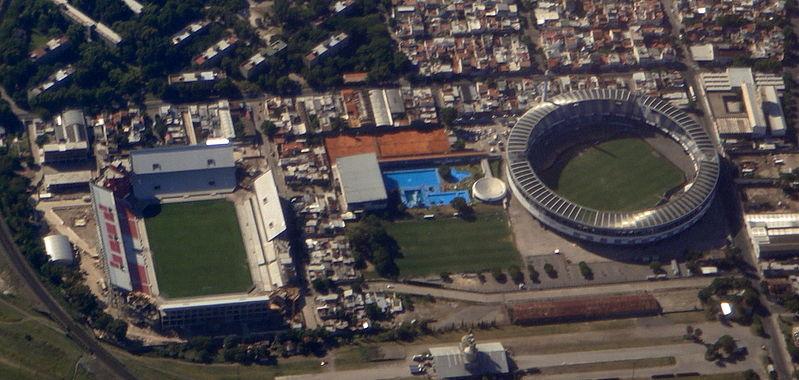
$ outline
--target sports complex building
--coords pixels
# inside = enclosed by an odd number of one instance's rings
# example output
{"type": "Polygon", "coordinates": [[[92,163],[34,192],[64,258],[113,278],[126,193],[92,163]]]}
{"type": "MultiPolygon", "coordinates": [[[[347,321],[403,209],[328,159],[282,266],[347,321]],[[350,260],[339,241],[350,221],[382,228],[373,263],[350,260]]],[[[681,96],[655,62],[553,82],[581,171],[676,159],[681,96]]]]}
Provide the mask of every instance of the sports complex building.
{"type": "Polygon", "coordinates": [[[141,150],[131,155],[133,172],[125,175],[126,186],[120,186],[119,181],[99,180],[90,187],[106,276],[111,287],[120,293],[137,292],[149,296],[158,309],[161,326],[165,330],[206,326],[267,321],[273,313],[270,308],[271,294],[286,284],[294,270],[289,251],[284,214],[273,173],[268,171],[255,178],[251,190],[237,189],[232,145],[198,146],[141,150]]]}
{"type": "MultiPolygon", "coordinates": [[[[719,177],[719,159],[711,139],[698,123],[666,101],[652,97],[636,95],[625,90],[605,89],[593,89],[562,94],[537,105],[519,119],[509,135],[507,150],[507,171],[512,193],[532,215],[547,226],[566,235],[588,241],[609,244],[642,244],[670,237],[688,228],[701,218],[710,206],[719,177]],[[676,155],[686,155],[688,164],[682,172],[684,179],[676,186],[658,194],[658,200],[652,205],[637,209],[604,209],[586,206],[565,197],[544,179],[544,173],[563,159],[561,155],[579,145],[594,147],[617,136],[662,136],[669,143],[675,142],[682,149],[676,155]]],[[[625,186],[637,186],[631,182],[625,186]]]]}

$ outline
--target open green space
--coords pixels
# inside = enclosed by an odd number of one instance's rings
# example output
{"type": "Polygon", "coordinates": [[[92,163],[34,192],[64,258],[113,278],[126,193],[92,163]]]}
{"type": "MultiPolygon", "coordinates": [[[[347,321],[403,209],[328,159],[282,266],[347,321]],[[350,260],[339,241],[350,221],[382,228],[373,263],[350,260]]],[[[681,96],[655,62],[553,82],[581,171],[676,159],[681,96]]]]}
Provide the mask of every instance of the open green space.
{"type": "Polygon", "coordinates": [[[241,292],[245,292],[253,285],[248,267],[240,229],[233,204],[225,200],[213,200],[161,205],[161,211],[157,215],[146,218],[146,226],[150,247],[152,251],[158,286],[162,296],[175,298],[241,292]]]}
{"type": "Polygon", "coordinates": [[[75,366],[83,353],[79,346],[49,321],[22,305],[21,300],[0,295],[0,315],[2,319],[0,325],[0,379],[37,379],[48,378],[71,379],[84,379],[91,378],[79,367],[75,366]]]}
{"type": "Polygon", "coordinates": [[[512,243],[508,225],[504,214],[500,208],[481,209],[476,207],[476,220],[468,221],[458,218],[443,218],[431,220],[422,220],[402,221],[386,224],[386,230],[399,244],[403,257],[396,260],[402,277],[417,277],[432,274],[438,274],[444,271],[454,273],[480,271],[495,268],[507,269],[510,265],[519,264],[519,255],[512,243]]]}
{"type": "Polygon", "coordinates": [[[562,196],[571,201],[587,207],[599,210],[630,211],[648,208],[656,205],[664,193],[680,185],[684,180],[684,175],[676,166],[658,153],[640,138],[623,138],[607,141],[593,146],[579,153],[573,158],[557,173],[544,173],[548,186],[562,196]]]}
{"type": "Polygon", "coordinates": [[[197,380],[210,379],[273,379],[278,376],[296,375],[320,372],[326,368],[319,365],[321,359],[301,357],[286,359],[280,359],[278,364],[269,366],[257,365],[225,364],[198,364],[172,359],[155,358],[133,355],[115,348],[105,346],[138,378],[144,380],[178,380],[193,379],[197,380]]]}

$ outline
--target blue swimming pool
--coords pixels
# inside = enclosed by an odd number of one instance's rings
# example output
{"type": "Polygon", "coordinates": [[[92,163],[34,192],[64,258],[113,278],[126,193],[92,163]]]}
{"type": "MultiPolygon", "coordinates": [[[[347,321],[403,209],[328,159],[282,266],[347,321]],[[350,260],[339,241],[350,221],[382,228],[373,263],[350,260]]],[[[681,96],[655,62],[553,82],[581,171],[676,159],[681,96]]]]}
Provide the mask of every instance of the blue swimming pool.
{"type": "MultiPolygon", "coordinates": [[[[440,178],[436,168],[384,172],[383,175],[385,185],[388,191],[399,189],[401,201],[407,208],[426,207],[449,204],[455,197],[463,197],[467,202],[471,202],[469,192],[465,190],[449,191],[442,191],[440,178]]],[[[467,172],[452,170],[451,174],[459,181],[471,175],[467,172]]]]}

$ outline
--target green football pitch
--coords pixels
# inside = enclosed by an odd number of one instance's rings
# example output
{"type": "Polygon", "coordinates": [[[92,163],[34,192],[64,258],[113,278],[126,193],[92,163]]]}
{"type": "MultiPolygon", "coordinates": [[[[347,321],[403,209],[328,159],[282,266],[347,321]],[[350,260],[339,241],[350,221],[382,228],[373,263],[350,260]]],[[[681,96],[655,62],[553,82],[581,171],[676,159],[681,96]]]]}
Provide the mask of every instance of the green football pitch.
{"type": "Polygon", "coordinates": [[[682,171],[664,157],[659,154],[643,140],[636,138],[624,138],[604,142],[586,149],[570,160],[559,173],[555,186],[550,185],[559,194],[567,199],[580,205],[599,210],[628,211],[643,209],[656,205],[664,193],[680,185],[685,180],[682,171]]]}
{"type": "Polygon", "coordinates": [[[245,292],[253,285],[248,267],[240,229],[233,204],[225,200],[212,200],[170,204],[163,204],[159,213],[145,220],[148,238],[152,252],[158,285],[161,295],[168,298],[176,298],[240,292],[245,292]]]}
{"type": "Polygon", "coordinates": [[[404,256],[396,260],[402,277],[418,277],[431,274],[437,275],[444,271],[454,273],[487,270],[498,268],[505,270],[511,265],[519,265],[519,255],[512,242],[507,221],[501,210],[494,210],[489,207],[475,207],[477,211],[477,219],[471,222],[456,218],[447,218],[432,220],[421,220],[403,221],[386,224],[386,228],[389,234],[396,239],[404,256]]]}

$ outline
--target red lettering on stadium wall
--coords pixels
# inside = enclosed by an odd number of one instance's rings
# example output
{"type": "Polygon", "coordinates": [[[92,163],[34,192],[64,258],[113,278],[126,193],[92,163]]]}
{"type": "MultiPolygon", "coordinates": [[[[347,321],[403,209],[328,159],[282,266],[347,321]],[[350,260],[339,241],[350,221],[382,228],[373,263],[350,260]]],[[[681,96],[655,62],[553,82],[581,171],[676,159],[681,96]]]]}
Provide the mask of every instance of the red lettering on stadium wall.
{"type": "Polygon", "coordinates": [[[100,210],[103,212],[104,217],[106,220],[105,225],[109,248],[111,251],[111,259],[109,263],[111,266],[121,270],[123,266],[124,259],[123,261],[121,246],[119,240],[119,238],[116,233],[116,225],[114,216],[109,207],[103,205],[99,205],[100,210]]]}

